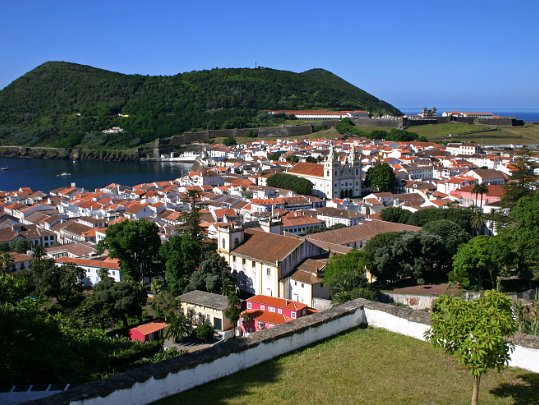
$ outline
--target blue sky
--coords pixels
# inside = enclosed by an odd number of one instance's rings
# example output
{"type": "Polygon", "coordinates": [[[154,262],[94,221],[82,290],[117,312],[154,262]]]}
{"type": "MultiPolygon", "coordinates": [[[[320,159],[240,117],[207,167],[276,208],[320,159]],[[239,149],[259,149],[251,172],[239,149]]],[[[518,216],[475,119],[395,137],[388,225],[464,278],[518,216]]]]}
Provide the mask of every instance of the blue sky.
{"type": "Polygon", "coordinates": [[[401,108],[423,106],[512,108],[539,108],[539,0],[454,0],[450,2],[402,0],[370,1],[259,1],[255,0],[199,1],[26,0],[22,1],[4,1],[0,8],[0,88],[47,60],[64,60],[126,73],[170,75],[181,72],[219,67],[252,67],[257,63],[263,66],[300,72],[315,67],[328,69],[357,86],[401,108]]]}

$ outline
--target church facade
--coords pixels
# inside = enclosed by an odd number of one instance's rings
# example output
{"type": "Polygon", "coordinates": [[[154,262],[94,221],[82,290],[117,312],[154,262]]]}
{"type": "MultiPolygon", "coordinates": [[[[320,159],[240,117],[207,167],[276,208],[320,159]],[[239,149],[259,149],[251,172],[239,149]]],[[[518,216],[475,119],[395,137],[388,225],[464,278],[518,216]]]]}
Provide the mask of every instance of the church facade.
{"type": "Polygon", "coordinates": [[[323,198],[333,199],[334,198],[355,198],[361,196],[362,188],[362,183],[361,154],[352,149],[343,163],[341,163],[332,146],[326,161],[322,164],[303,162],[298,163],[288,171],[288,173],[308,180],[313,183],[313,192],[323,198]]]}

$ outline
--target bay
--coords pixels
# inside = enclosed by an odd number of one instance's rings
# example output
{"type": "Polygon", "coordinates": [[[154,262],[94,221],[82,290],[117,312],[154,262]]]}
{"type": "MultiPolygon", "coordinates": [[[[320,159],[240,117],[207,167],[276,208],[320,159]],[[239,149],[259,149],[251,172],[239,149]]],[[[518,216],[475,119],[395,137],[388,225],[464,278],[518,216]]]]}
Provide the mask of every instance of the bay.
{"type": "Polygon", "coordinates": [[[173,180],[186,174],[192,165],[183,163],[153,162],[119,162],[84,160],[79,161],[6,158],[0,158],[0,167],[8,166],[8,170],[0,170],[0,190],[5,191],[16,190],[20,187],[30,187],[34,190],[47,191],[74,183],[79,187],[92,190],[113,183],[129,186],[156,181],[173,180]],[[63,172],[69,172],[71,176],[57,176],[63,172]]]}

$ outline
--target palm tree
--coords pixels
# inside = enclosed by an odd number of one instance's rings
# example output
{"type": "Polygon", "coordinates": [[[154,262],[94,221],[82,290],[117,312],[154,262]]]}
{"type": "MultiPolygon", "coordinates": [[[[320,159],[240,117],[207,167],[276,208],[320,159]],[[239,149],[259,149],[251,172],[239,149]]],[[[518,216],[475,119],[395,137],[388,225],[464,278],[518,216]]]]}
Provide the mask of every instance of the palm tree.
{"type": "Polygon", "coordinates": [[[479,235],[483,229],[485,224],[485,219],[481,210],[482,209],[476,208],[471,218],[471,227],[477,231],[477,235],[479,235]]]}
{"type": "Polygon", "coordinates": [[[10,253],[6,252],[1,254],[0,255],[0,270],[1,272],[5,272],[7,273],[13,265],[14,263],[13,259],[10,253]]]}
{"type": "Polygon", "coordinates": [[[180,313],[175,313],[170,316],[168,321],[168,325],[166,329],[164,334],[165,338],[169,339],[170,338],[177,342],[181,341],[185,337],[189,336],[191,334],[192,328],[189,322],[183,313],[179,312],[180,313]]]}
{"type": "Polygon", "coordinates": [[[487,193],[488,192],[488,188],[486,184],[482,183],[481,184],[477,184],[473,187],[471,191],[475,194],[475,204],[477,207],[477,196],[480,195],[481,195],[481,203],[480,207],[482,208],[483,204],[483,195],[487,193]]]}

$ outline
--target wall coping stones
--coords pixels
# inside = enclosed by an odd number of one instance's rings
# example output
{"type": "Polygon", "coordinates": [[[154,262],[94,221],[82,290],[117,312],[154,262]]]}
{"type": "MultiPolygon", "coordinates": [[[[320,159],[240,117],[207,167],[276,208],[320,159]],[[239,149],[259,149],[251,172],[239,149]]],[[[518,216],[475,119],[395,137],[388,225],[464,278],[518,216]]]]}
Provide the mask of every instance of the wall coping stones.
{"type": "Polygon", "coordinates": [[[209,363],[217,359],[255,347],[261,344],[272,342],[343,317],[354,314],[359,310],[363,309],[363,303],[356,300],[306,317],[298,318],[297,320],[252,334],[246,337],[239,337],[196,352],[183,355],[161,362],[147,365],[116,374],[106,379],[85,383],[67,391],[37,400],[28,402],[32,404],[66,404],[75,401],[98,397],[106,397],[115,391],[129,389],[137,383],[145,382],[152,378],[157,379],[163,379],[171,373],[176,373],[182,370],[191,369],[200,364],[209,363]]]}
{"type": "MultiPolygon", "coordinates": [[[[147,365],[116,374],[106,379],[87,383],[79,385],[72,389],[41,399],[28,402],[34,404],[58,405],[92,398],[105,397],[116,391],[129,389],[137,383],[142,383],[153,378],[157,380],[166,378],[170,373],[177,373],[183,370],[192,369],[201,364],[210,363],[218,359],[253,348],[261,344],[267,344],[347,316],[355,314],[359,311],[367,310],[381,311],[402,319],[421,324],[430,325],[430,312],[423,310],[414,310],[409,308],[371,301],[360,298],[332,308],[325,311],[316,313],[290,322],[243,337],[235,338],[206,349],[176,357],[159,363],[147,365]]],[[[520,346],[539,350],[539,337],[517,333],[509,340],[520,346]]],[[[364,315],[357,326],[367,326],[368,316],[364,315]]]]}

